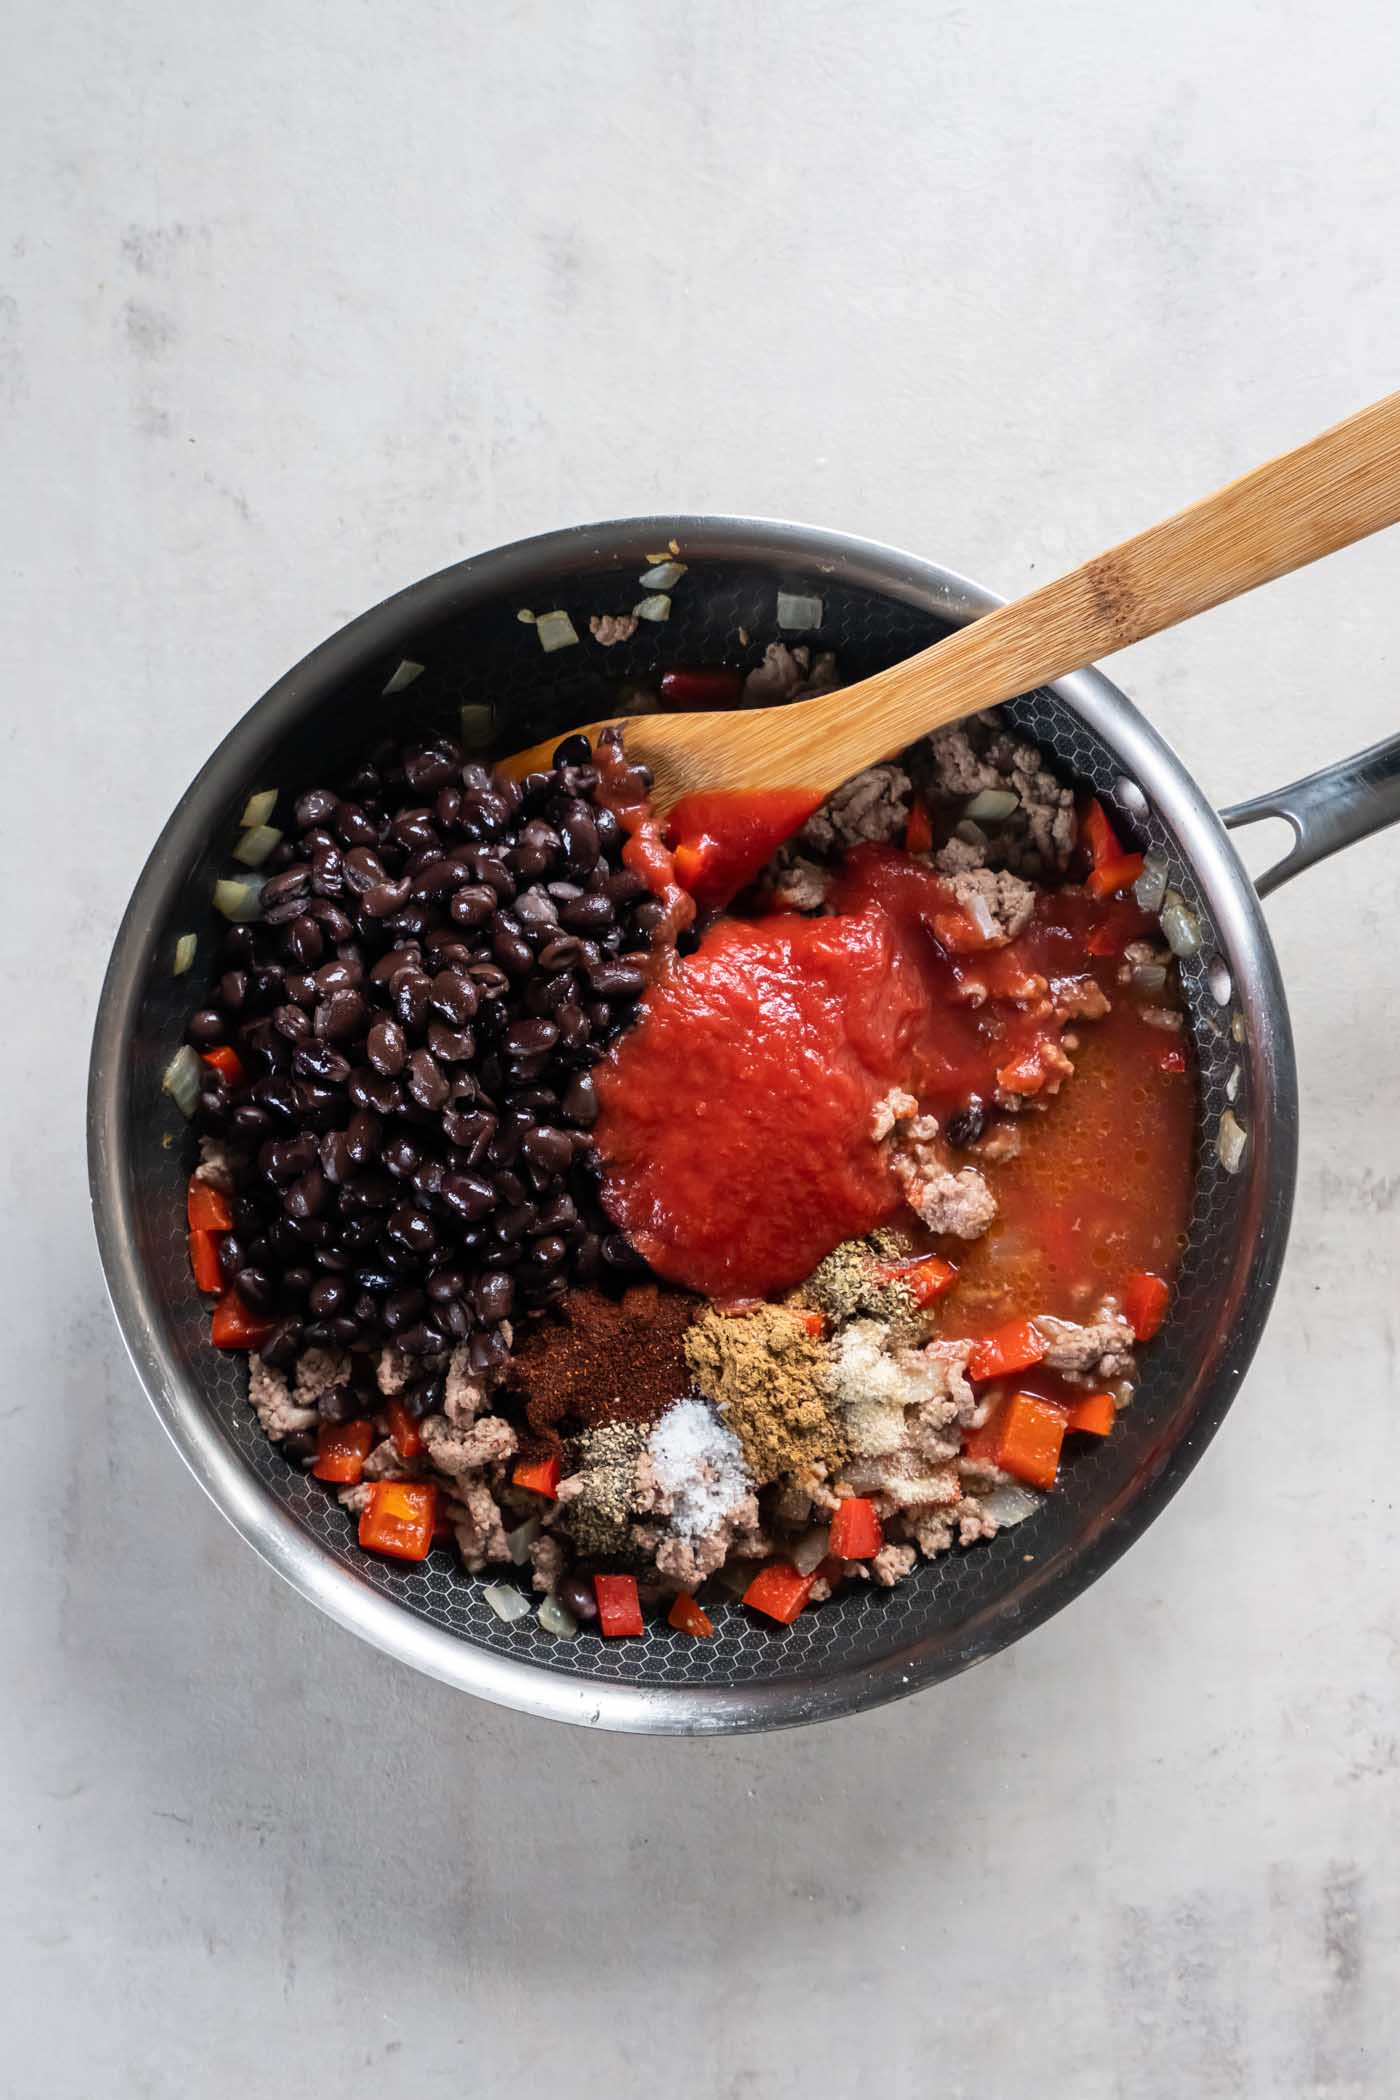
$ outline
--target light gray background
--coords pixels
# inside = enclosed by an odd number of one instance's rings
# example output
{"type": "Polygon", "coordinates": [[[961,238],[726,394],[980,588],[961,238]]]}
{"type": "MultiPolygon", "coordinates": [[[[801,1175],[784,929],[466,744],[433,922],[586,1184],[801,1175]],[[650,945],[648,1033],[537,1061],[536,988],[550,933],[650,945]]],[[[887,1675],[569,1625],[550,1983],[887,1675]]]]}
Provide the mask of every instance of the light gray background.
{"type": "MultiPolygon", "coordinates": [[[[28,2096],[563,2095],[765,2100],[889,2090],[1002,2096],[1391,2095],[1398,2083],[1396,1336],[1398,835],[1372,841],[1279,896],[1269,910],[1294,1002],[1305,1116],[1297,1225],[1276,1316],[1240,1404],[1178,1502],[1100,1587],[1026,1644],[939,1692],[817,1733],[701,1745],[591,1738],[474,1705],[360,1648],[274,1581],[195,1491],[136,1389],[107,1313],[88,1220],[80,1124],[88,1034],[111,933],[150,840],[222,729],[290,662],[361,607],[458,555],[569,520],[672,507],[785,513],[908,544],[1014,593],[1398,384],[1397,24],[1389,1],[935,5],[723,0],[398,6],[10,0],[0,98],[4,890],[4,1540],[0,1915],[6,2093],[28,2096]]],[[[1267,786],[1397,728],[1400,538],[1392,535],[1120,659],[1119,674],[1219,801],[1267,786]]]]}

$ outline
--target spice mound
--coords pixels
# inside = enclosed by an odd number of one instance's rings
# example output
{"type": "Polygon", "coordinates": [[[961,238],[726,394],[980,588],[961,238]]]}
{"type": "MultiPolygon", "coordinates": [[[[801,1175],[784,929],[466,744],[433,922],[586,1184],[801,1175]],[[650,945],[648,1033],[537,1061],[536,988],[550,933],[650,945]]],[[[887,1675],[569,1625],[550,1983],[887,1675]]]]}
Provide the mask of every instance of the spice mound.
{"type": "Polygon", "coordinates": [[[802,1314],[784,1307],[764,1304],[731,1312],[712,1307],[702,1314],[685,1335],[685,1355],[695,1386],[717,1406],[738,1437],[754,1479],[765,1485],[804,1467],[832,1462],[840,1455],[843,1440],[819,1389],[823,1354],[802,1314]]]}
{"type": "Polygon", "coordinates": [[[647,1422],[690,1388],[683,1339],[700,1302],[687,1294],[654,1284],[640,1284],[615,1299],[593,1289],[578,1289],[521,1334],[506,1374],[507,1389],[523,1398],[529,1427],[544,1447],[557,1451],[561,1428],[578,1429],[616,1421],[647,1422]]]}

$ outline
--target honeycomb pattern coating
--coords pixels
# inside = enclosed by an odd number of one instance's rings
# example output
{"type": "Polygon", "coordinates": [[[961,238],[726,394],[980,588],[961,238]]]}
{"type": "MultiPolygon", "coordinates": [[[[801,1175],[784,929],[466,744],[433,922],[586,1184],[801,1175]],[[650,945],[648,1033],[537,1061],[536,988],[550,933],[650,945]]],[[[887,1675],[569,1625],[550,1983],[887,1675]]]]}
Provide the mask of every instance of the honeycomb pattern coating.
{"type": "MultiPolygon", "coordinates": [[[[754,664],[775,634],[775,592],[779,585],[823,598],[821,631],[788,639],[836,649],[846,678],[863,676],[928,645],[947,629],[922,609],[798,570],[716,561],[693,566],[675,591],[671,620],[606,653],[586,638],[588,613],[628,611],[638,594],[632,571],[575,578],[565,601],[584,640],[581,646],[547,656],[513,604],[497,602],[423,633],[406,652],[426,664],[424,675],[393,701],[380,697],[396,658],[372,667],[287,740],[265,778],[242,783],[223,832],[193,869],[153,953],[132,1062],[134,1165],[140,1195],[141,1251],[186,1377],[241,1459],[308,1534],[366,1584],[462,1640],[553,1671],[636,1686],[742,1686],[884,1659],[931,1633],[947,1635],[985,1621],[1024,1579],[1028,1557],[1043,1567],[1075,1552],[1131,1500],[1134,1484],[1189,1427],[1192,1383],[1212,1320],[1213,1280],[1228,1263],[1237,1231],[1241,1184],[1221,1171],[1213,1140],[1238,1052],[1206,981],[1215,946],[1207,921],[1202,955],[1183,969],[1201,1081],[1193,1209],[1180,1286],[1167,1327],[1145,1356],[1139,1395],[1111,1441],[1069,1456],[1059,1489],[1030,1521],[990,1542],[942,1556],[890,1593],[859,1585],[783,1630],[731,1603],[714,1608],[715,1639],[701,1643],[656,1624],[644,1640],[605,1642],[586,1630],[568,1643],[548,1636],[533,1619],[503,1626],[447,1547],[412,1567],[360,1553],[350,1520],[326,1488],[285,1461],[264,1437],[246,1401],[244,1361],[206,1346],[208,1311],[188,1272],[183,1197],[193,1146],[158,1084],[191,1005],[201,1003],[217,929],[207,902],[246,791],[269,785],[294,790],[331,774],[378,735],[434,725],[457,728],[462,706],[494,709],[496,750],[515,749],[611,711],[629,681],[653,681],[669,664],[754,664]],[[168,974],[176,935],[189,929],[201,936],[195,970],[178,980],[168,974]]],[[[1100,794],[1134,842],[1167,855],[1171,883],[1199,913],[1203,901],[1164,824],[1121,787],[1121,767],[1106,744],[1050,691],[1016,700],[1005,712],[1064,775],[1100,794]]],[[[1251,1104],[1238,1096],[1231,1105],[1248,1128],[1251,1104]]],[[[493,1581],[522,1581],[511,1569],[491,1572],[493,1581]]]]}

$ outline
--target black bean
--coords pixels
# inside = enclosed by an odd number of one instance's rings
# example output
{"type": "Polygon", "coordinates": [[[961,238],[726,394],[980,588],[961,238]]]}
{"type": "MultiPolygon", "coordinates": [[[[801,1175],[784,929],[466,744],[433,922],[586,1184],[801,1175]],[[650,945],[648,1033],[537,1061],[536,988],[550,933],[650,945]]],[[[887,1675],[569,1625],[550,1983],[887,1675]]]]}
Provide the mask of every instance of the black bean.
{"type": "Polygon", "coordinates": [[[436,1023],[430,1023],[428,1030],[428,1048],[439,1062],[450,1064],[468,1062],[475,1055],[475,1041],[470,1029],[453,1030],[436,1023]]]}
{"type": "Polygon", "coordinates": [[[284,1208],[293,1220],[316,1220],[326,1201],[328,1193],[327,1185],[319,1165],[315,1165],[290,1185],[284,1198],[284,1208]]]}
{"type": "Polygon", "coordinates": [[[352,847],[344,856],[344,876],[347,887],[361,898],[370,890],[386,881],[386,871],[378,855],[367,846],[352,847]]]}
{"type": "Polygon", "coordinates": [[[308,913],[322,928],[326,938],[338,942],[349,939],[353,931],[353,923],[340,907],[328,899],[314,898],[308,907],[308,913]]]}
{"type": "Polygon", "coordinates": [[[310,1168],[317,1159],[317,1145],[313,1138],[304,1133],[294,1138],[269,1140],[260,1150],[258,1164],[262,1173],[274,1183],[289,1184],[310,1168]]]}
{"type": "Polygon", "coordinates": [[[427,1293],[434,1301],[445,1302],[462,1296],[467,1286],[466,1272],[459,1267],[449,1266],[436,1269],[429,1274],[426,1283],[427,1293]]]}
{"type": "Polygon", "coordinates": [[[336,1424],[347,1422],[355,1418],[360,1410],[358,1400],[349,1382],[338,1382],[324,1391],[317,1397],[317,1410],[322,1420],[336,1424]]]}
{"type": "MultiPolygon", "coordinates": [[[[300,862],[266,879],[260,893],[261,916],[267,922],[270,908],[308,897],[312,888],[313,868],[311,862],[300,862]]],[[[300,914],[292,913],[293,918],[300,914]]]]}
{"type": "Polygon", "coordinates": [[[443,1127],[450,1144],[465,1156],[464,1165],[475,1165],[485,1151],[495,1127],[494,1120],[486,1111],[450,1108],[443,1116],[443,1127]]]}
{"type": "Polygon", "coordinates": [[[600,858],[600,844],[594,820],[585,804],[578,802],[566,811],[559,826],[565,848],[565,869],[569,874],[582,876],[590,873],[600,858]]]}
{"type": "Polygon", "coordinates": [[[407,1055],[407,1041],[399,1024],[387,1015],[376,1020],[370,1028],[366,1046],[366,1055],[371,1066],[381,1075],[395,1077],[402,1071],[407,1055]]]}
{"type": "Polygon", "coordinates": [[[323,1174],[330,1183],[337,1186],[352,1179],[355,1169],[355,1163],[351,1156],[346,1135],[343,1131],[329,1130],[322,1135],[320,1154],[320,1162],[323,1174]]]}
{"type": "Polygon", "coordinates": [[[567,1171],[573,1156],[573,1143],[565,1132],[548,1126],[541,1126],[525,1131],[522,1141],[522,1153],[537,1185],[542,1186],[567,1171]]]}
{"type": "Polygon", "coordinates": [[[277,1368],[284,1368],[293,1361],[301,1345],[302,1321],[294,1316],[284,1316],[276,1324],[264,1342],[260,1353],[265,1362],[277,1368]]]}
{"type": "Polygon", "coordinates": [[[590,765],[593,758],[592,746],[587,736],[578,731],[565,736],[554,750],[551,763],[554,768],[571,765],[590,765]]]}
{"type": "Polygon", "coordinates": [[[445,741],[441,744],[420,747],[406,754],[403,761],[404,774],[410,786],[418,793],[432,793],[454,782],[461,762],[460,752],[452,749],[445,741]]]}
{"type": "Polygon", "coordinates": [[[339,1087],[310,1078],[301,1078],[296,1081],[294,1089],[298,1117],[307,1127],[318,1132],[327,1130],[338,1124],[344,1113],[344,1099],[339,1087]]]}
{"type": "Polygon", "coordinates": [[[361,1105],[351,1116],[346,1132],[346,1140],[349,1156],[358,1168],[367,1166],[378,1156],[382,1142],[382,1125],[378,1116],[371,1108],[361,1105]]]}
{"type": "Polygon", "coordinates": [[[361,899],[362,909],[371,919],[386,921],[402,913],[410,898],[411,888],[407,877],[396,881],[387,880],[376,884],[366,891],[361,899]]]}
{"type": "Polygon", "coordinates": [[[498,1328],[490,1328],[473,1335],[469,1344],[469,1363],[473,1372],[480,1376],[500,1368],[509,1357],[509,1346],[498,1328]]]}
{"type": "Polygon", "coordinates": [[[343,1087],[349,1076],[351,1068],[348,1060],[327,1042],[301,1042],[293,1053],[293,1071],[301,1077],[318,1081],[326,1088],[343,1087]]]}
{"type": "Polygon", "coordinates": [[[454,1026],[462,1026],[474,1017],[480,1002],[480,995],[472,980],[458,968],[441,968],[430,982],[430,1002],[433,1009],[454,1026]]]}
{"type": "Polygon", "coordinates": [[[496,894],[494,889],[482,883],[471,883],[459,888],[450,899],[448,909],[453,920],[461,926],[471,928],[484,924],[496,908],[496,894]]]}
{"type": "Polygon", "coordinates": [[[605,961],[595,966],[589,973],[590,988],[596,997],[609,1001],[637,998],[645,988],[645,975],[638,966],[620,961],[605,961]]]}
{"type": "Polygon", "coordinates": [[[247,1001],[249,989],[249,979],[247,971],[240,968],[227,971],[220,978],[219,995],[223,1007],[230,1013],[239,1013],[247,1001]]]}
{"type": "Polygon", "coordinates": [[[492,952],[499,964],[512,976],[519,977],[529,974],[534,968],[534,953],[522,934],[502,922],[502,915],[497,913],[492,936],[492,952]]]}
{"type": "Polygon", "coordinates": [[[532,1279],[553,1274],[563,1266],[568,1254],[568,1245],[565,1239],[556,1235],[546,1235],[534,1239],[526,1251],[525,1264],[527,1275],[532,1279]]]}
{"type": "Polygon", "coordinates": [[[336,798],[329,790],[317,788],[306,791],[297,800],[294,806],[294,821],[299,830],[304,831],[322,823],[333,815],[336,805],[336,798]]]}
{"type": "Polygon", "coordinates": [[[602,1239],[600,1249],[603,1261],[609,1267],[623,1274],[639,1274],[645,1272],[645,1264],[624,1236],[619,1233],[610,1233],[602,1239]]]}
{"type": "Polygon", "coordinates": [[[325,1318],[348,1307],[352,1295],[351,1286],[341,1274],[325,1274],[312,1284],[308,1296],[308,1304],[311,1311],[317,1318],[325,1318]]]}
{"type": "Polygon", "coordinates": [[[289,971],[284,978],[284,989],[287,999],[290,1003],[310,1009],[315,1003],[318,989],[312,976],[301,971],[289,971]]]}
{"type": "Polygon", "coordinates": [[[409,1093],[419,1106],[428,1111],[436,1111],[442,1108],[448,1097],[448,1084],[430,1051],[424,1048],[414,1051],[408,1059],[405,1084],[409,1093]]]}
{"type": "Polygon", "coordinates": [[[397,1289],[385,1298],[382,1309],[384,1323],[391,1333],[408,1326],[420,1318],[427,1302],[423,1291],[417,1287],[410,1286],[397,1289]]]}
{"type": "Polygon", "coordinates": [[[429,1253],[438,1243],[437,1229],[432,1220],[425,1212],[409,1202],[400,1202],[390,1211],[387,1226],[388,1233],[403,1246],[416,1254],[429,1253]]]}
{"type": "Polygon", "coordinates": [[[439,1159],[431,1157],[421,1160],[411,1176],[412,1185],[422,1201],[426,1204],[440,1194],[444,1177],[447,1170],[439,1159]]]}
{"type": "Polygon", "coordinates": [[[984,1133],[986,1118],[985,1105],[979,1100],[974,1098],[967,1106],[950,1117],[945,1127],[945,1133],[948,1143],[956,1147],[965,1147],[978,1141],[984,1133]]]}
{"type": "Polygon", "coordinates": [[[419,1151],[408,1136],[402,1133],[395,1133],[383,1145],[383,1163],[390,1173],[402,1179],[411,1175],[419,1160],[419,1151]]]}
{"type": "Polygon", "coordinates": [[[368,1007],[363,993],[354,987],[333,990],[317,1007],[314,1018],[315,1033],[322,1040],[333,1043],[344,1043],[354,1038],[363,1027],[368,1015],[368,1007]]]}
{"type": "Polygon", "coordinates": [[[412,1035],[420,1034],[426,1024],[430,993],[429,979],[422,971],[406,966],[390,980],[391,1003],[401,1024],[412,1035]]]}
{"type": "Polygon", "coordinates": [[[186,1039],[198,1048],[208,1048],[225,1041],[227,1031],[227,1023],[224,1015],[216,1009],[211,1008],[198,1011],[191,1015],[186,1025],[186,1039]]]}
{"type": "Polygon", "coordinates": [[[346,847],[361,845],[374,846],[378,841],[378,826],[361,806],[353,802],[338,802],[332,816],[335,832],[346,847]]]}
{"type": "Polygon", "coordinates": [[[590,933],[611,926],[615,917],[613,904],[606,895],[588,893],[563,902],[560,907],[560,919],[564,926],[577,933],[590,933]]]}
{"type": "Polygon", "coordinates": [[[393,1271],[374,1262],[356,1270],[354,1280],[360,1290],[367,1293],[380,1294],[396,1289],[398,1280],[393,1271]]]}
{"type": "Polygon", "coordinates": [[[558,1009],[555,1018],[557,1038],[566,1050],[575,1051],[588,1043],[592,1034],[592,1025],[587,1015],[581,1007],[572,1003],[566,1003],[558,1009]]]}
{"type": "Polygon", "coordinates": [[[482,1000],[493,1001],[502,997],[510,988],[510,980],[507,974],[498,964],[486,961],[470,965],[470,978],[482,1000]]]}
{"type": "Polygon", "coordinates": [[[558,1600],[565,1610],[582,1623],[591,1624],[598,1618],[598,1609],[596,1595],[591,1579],[579,1572],[572,1572],[559,1580],[556,1590],[558,1600]]]}
{"type": "Polygon", "coordinates": [[[356,1176],[354,1182],[346,1182],[340,1194],[340,1209],[343,1214],[356,1214],[365,1210],[382,1210],[395,1199],[395,1183],[386,1175],[373,1169],[356,1176]]]}
{"type": "Polygon", "coordinates": [[[401,1397],[410,1415],[418,1419],[428,1414],[441,1411],[445,1400],[445,1378],[441,1372],[427,1374],[416,1379],[407,1386],[401,1397]]]}
{"type": "Polygon", "coordinates": [[[441,1199],[456,1215],[469,1222],[474,1222],[496,1209],[498,1201],[497,1193],[491,1181],[478,1174],[469,1172],[448,1172],[444,1177],[441,1189],[441,1199]]]}
{"type": "Polygon", "coordinates": [[[371,1109],[381,1116],[391,1115],[402,1107],[402,1096],[398,1085],[395,1081],[374,1072],[366,1066],[352,1071],[348,1083],[348,1090],[351,1100],[358,1106],[371,1109]]]}
{"type": "Polygon", "coordinates": [[[275,1302],[277,1293],[273,1277],[268,1270],[252,1266],[246,1266],[238,1273],[237,1286],[239,1296],[249,1308],[255,1311],[263,1311],[271,1309],[275,1302]]]}
{"type": "Polygon", "coordinates": [[[497,1212],[492,1219],[492,1229],[497,1239],[503,1246],[512,1244],[528,1235],[537,1222],[537,1213],[533,1204],[526,1202],[519,1202],[497,1212]]]}

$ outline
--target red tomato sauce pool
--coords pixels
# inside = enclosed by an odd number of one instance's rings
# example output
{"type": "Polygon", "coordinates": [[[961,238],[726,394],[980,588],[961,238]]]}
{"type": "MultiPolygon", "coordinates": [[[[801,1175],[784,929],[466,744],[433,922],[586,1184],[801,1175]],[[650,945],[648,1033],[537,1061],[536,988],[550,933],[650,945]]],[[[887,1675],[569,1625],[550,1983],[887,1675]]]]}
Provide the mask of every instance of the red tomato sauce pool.
{"type": "MultiPolygon", "coordinates": [[[[1010,1003],[1033,980],[1096,974],[1109,990],[1122,945],[1149,923],[1129,905],[1097,903],[1075,888],[1043,892],[1029,927],[1008,947],[977,953],[952,953],[968,930],[945,883],[924,865],[888,848],[865,847],[850,855],[832,892],[832,915],[812,920],[788,913],[718,920],[693,954],[661,975],[645,996],[638,1021],[597,1070],[600,1116],[596,1128],[605,1208],[659,1275],[719,1298],[771,1294],[801,1281],[833,1247],[897,1216],[903,1199],[870,1128],[876,1103],[898,1086],[940,1117],[994,1090],[1060,1034],[1057,1023],[1010,1003]]],[[[1078,1082],[1074,1079],[1049,1115],[1023,1119],[1034,1125],[1055,1122],[1078,1082]]],[[[1189,1166],[1189,1127],[1181,1176],[1189,1166]]]]}

